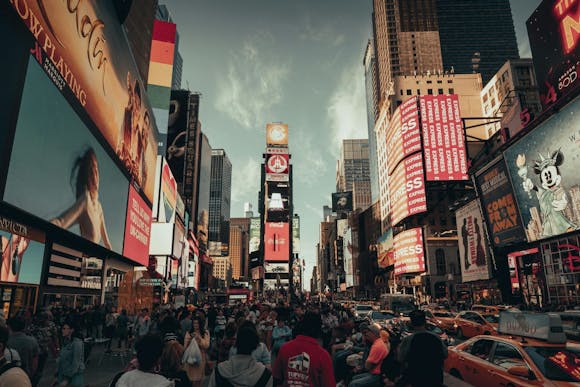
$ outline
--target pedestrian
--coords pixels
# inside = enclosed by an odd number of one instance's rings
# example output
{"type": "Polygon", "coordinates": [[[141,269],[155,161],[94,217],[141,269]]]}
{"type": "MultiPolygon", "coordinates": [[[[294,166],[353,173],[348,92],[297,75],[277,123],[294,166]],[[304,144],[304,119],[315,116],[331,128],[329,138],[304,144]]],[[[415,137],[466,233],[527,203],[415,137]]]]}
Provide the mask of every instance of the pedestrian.
{"type": "Polygon", "coordinates": [[[279,319],[276,326],[274,328],[272,334],[272,356],[276,357],[281,346],[292,338],[292,330],[286,325],[284,320],[279,319]]]}
{"type": "Polygon", "coordinates": [[[122,349],[121,348],[123,344],[127,348],[128,329],[129,323],[129,318],[125,309],[122,309],[121,314],[117,317],[116,326],[116,334],[118,338],[118,349],[122,349]]]}
{"type": "Polygon", "coordinates": [[[108,340],[107,345],[107,352],[110,350],[115,333],[118,314],[116,312],[116,307],[111,307],[105,317],[105,325],[104,332],[105,336],[108,340]]]}
{"type": "Polygon", "coordinates": [[[303,385],[317,387],[336,386],[334,375],[332,361],[329,354],[320,345],[318,341],[321,337],[322,333],[322,321],[319,314],[311,312],[306,312],[302,322],[301,334],[281,347],[273,367],[273,376],[277,385],[288,386],[303,385]]]}
{"type": "Polygon", "coordinates": [[[138,340],[149,333],[150,328],[151,324],[151,320],[147,308],[143,308],[140,313],[137,319],[135,326],[135,331],[136,339],[138,340]]]}
{"type": "Polygon", "coordinates": [[[234,347],[236,340],[236,326],[232,321],[226,325],[225,332],[225,337],[221,341],[219,346],[218,357],[217,361],[220,363],[229,359],[230,355],[230,351],[232,347],[234,347]]]}
{"type": "Polygon", "coordinates": [[[191,311],[185,309],[182,320],[180,322],[181,331],[180,332],[182,336],[183,338],[187,332],[191,330],[192,326],[192,322],[191,311]]]}
{"type": "Polygon", "coordinates": [[[12,317],[7,320],[7,324],[10,330],[10,335],[7,342],[8,347],[17,351],[21,360],[21,367],[27,374],[30,380],[32,381],[37,371],[40,351],[37,340],[33,337],[26,335],[24,331],[25,327],[25,320],[21,317],[12,317]]]}
{"type": "Polygon", "coordinates": [[[192,382],[193,387],[199,387],[204,376],[207,359],[207,350],[210,345],[210,336],[208,331],[205,327],[205,321],[199,316],[195,316],[193,320],[192,330],[186,334],[184,342],[184,347],[187,348],[193,339],[197,341],[201,354],[201,363],[193,365],[185,363],[185,369],[189,378],[192,382]]]}
{"type": "Polygon", "coordinates": [[[156,373],[155,370],[159,365],[164,346],[162,338],[158,335],[148,334],[142,338],[136,343],[135,347],[137,354],[137,358],[138,368],[124,373],[123,373],[117,381],[112,383],[111,386],[118,387],[174,387],[174,382],[169,380],[165,377],[156,373]]]}
{"type": "Polygon", "coordinates": [[[85,368],[84,359],[84,345],[79,336],[79,329],[70,322],[65,322],[62,327],[62,344],[58,359],[57,381],[61,386],[84,387],[84,372],[85,368]]]}
{"type": "Polygon", "coordinates": [[[31,383],[29,378],[25,371],[16,364],[7,360],[4,354],[8,348],[7,344],[9,336],[9,329],[4,325],[0,323],[0,387],[31,387],[31,383]]]}
{"type": "Polygon", "coordinates": [[[381,336],[380,329],[377,325],[362,323],[360,329],[360,330],[367,343],[371,345],[370,351],[364,362],[362,369],[364,372],[358,374],[353,377],[348,387],[378,387],[382,386],[381,371],[382,362],[388,355],[388,348],[381,336]]]}
{"type": "Polygon", "coordinates": [[[164,344],[163,350],[160,361],[160,374],[164,376],[169,380],[174,382],[175,387],[191,387],[191,383],[186,372],[183,367],[182,360],[184,349],[180,343],[176,341],[169,341],[164,344]]]}
{"type": "Polygon", "coordinates": [[[411,336],[405,337],[400,344],[398,353],[399,361],[402,365],[402,376],[397,382],[397,386],[443,386],[443,367],[444,361],[448,354],[447,348],[440,338],[435,334],[426,330],[426,316],[424,311],[420,310],[416,310],[410,313],[410,321],[414,332],[411,336]]]}
{"type": "Polygon", "coordinates": [[[34,322],[28,329],[28,333],[37,340],[39,348],[39,355],[37,369],[31,381],[33,386],[37,386],[42,376],[42,373],[49,355],[56,357],[56,349],[58,346],[58,332],[54,323],[49,318],[49,312],[43,311],[38,313],[34,322]]]}
{"type": "MultiPolygon", "coordinates": [[[[254,359],[258,362],[263,364],[267,368],[271,369],[271,354],[264,343],[260,342],[257,347],[251,354],[254,359]]],[[[245,320],[238,328],[238,333],[242,329],[252,329],[257,331],[255,325],[251,321],[245,320]]],[[[237,349],[235,346],[230,349],[229,358],[237,354],[237,349]]]]}
{"type": "Polygon", "coordinates": [[[209,387],[235,386],[244,387],[273,387],[273,379],[270,370],[253,358],[252,353],[258,347],[259,339],[256,329],[244,324],[237,332],[236,341],[237,354],[233,356],[228,360],[219,364],[214,369],[209,381],[209,387]]]}

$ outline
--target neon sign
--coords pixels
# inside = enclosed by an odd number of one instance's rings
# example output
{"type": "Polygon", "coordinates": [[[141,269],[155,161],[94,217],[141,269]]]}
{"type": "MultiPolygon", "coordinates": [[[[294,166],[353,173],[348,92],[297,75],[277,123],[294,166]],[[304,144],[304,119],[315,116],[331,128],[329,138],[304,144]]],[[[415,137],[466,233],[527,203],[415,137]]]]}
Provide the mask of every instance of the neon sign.
{"type": "Polygon", "coordinates": [[[571,52],[576,46],[580,32],[580,9],[576,8],[572,9],[573,5],[577,5],[577,0],[559,0],[554,7],[554,11],[560,22],[561,35],[563,44],[564,52],[567,54],[571,52]]]}

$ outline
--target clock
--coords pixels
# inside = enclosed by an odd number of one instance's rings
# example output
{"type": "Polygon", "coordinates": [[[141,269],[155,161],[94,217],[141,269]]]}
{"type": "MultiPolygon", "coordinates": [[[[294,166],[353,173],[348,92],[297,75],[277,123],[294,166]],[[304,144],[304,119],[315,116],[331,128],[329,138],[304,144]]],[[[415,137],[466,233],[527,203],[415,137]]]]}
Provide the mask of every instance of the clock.
{"type": "Polygon", "coordinates": [[[277,144],[284,143],[286,139],[287,135],[287,127],[286,127],[282,125],[273,125],[269,127],[268,128],[268,136],[269,142],[277,144]]]}

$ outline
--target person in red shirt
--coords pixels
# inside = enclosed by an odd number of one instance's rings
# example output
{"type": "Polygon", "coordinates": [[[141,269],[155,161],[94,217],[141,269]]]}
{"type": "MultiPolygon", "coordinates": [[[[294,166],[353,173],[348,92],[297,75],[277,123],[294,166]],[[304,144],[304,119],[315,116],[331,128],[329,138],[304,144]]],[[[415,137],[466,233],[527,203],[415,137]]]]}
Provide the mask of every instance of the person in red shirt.
{"type": "Polygon", "coordinates": [[[364,368],[365,372],[355,375],[350,382],[349,387],[375,387],[382,386],[381,373],[381,366],[383,361],[387,356],[389,351],[387,346],[381,337],[380,333],[380,329],[377,325],[371,324],[362,324],[360,329],[364,338],[371,346],[369,354],[364,364],[364,368]]]}
{"type": "Polygon", "coordinates": [[[336,386],[334,375],[332,361],[328,352],[321,347],[318,341],[322,333],[322,321],[320,315],[312,312],[307,312],[304,317],[300,325],[300,333],[296,338],[284,344],[280,349],[273,367],[274,386],[319,387],[336,386]]]}

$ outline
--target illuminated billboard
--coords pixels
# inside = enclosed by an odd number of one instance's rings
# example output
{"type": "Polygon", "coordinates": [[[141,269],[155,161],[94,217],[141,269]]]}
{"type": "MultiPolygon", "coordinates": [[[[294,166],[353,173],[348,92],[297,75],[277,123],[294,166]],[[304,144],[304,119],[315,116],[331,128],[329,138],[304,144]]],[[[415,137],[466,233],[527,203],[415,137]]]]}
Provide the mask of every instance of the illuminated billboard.
{"type": "Polygon", "coordinates": [[[167,136],[167,143],[166,158],[170,168],[174,175],[177,182],[182,183],[184,178],[185,158],[187,151],[187,136],[189,109],[189,96],[190,92],[185,90],[173,90],[171,93],[171,99],[169,109],[169,114],[167,136]]]}
{"type": "Polygon", "coordinates": [[[342,192],[332,193],[332,212],[347,212],[353,210],[353,195],[351,190],[347,192],[342,192]]]}
{"type": "Polygon", "coordinates": [[[509,148],[503,154],[507,166],[525,230],[529,242],[559,235],[580,229],[580,179],[578,157],[580,153],[579,131],[580,99],[576,99],[509,148]]]}
{"type": "Polygon", "coordinates": [[[392,224],[395,225],[408,216],[427,211],[423,166],[423,162],[421,152],[407,158],[400,163],[389,178],[388,183],[388,187],[391,204],[391,214],[392,224]]]}
{"type": "Polygon", "coordinates": [[[419,122],[419,114],[417,101],[417,97],[413,97],[404,102],[397,108],[390,121],[386,133],[387,167],[390,174],[402,159],[420,150],[421,150],[421,136],[419,122]]]}
{"type": "Polygon", "coordinates": [[[288,125],[279,123],[270,123],[266,125],[266,144],[269,148],[271,146],[278,147],[288,147],[288,125]]]}
{"type": "Polygon", "coordinates": [[[145,85],[141,79],[124,32],[113,3],[109,1],[90,2],[86,1],[76,2],[74,7],[70,2],[21,0],[17,2],[10,2],[28,29],[32,31],[36,44],[31,51],[58,89],[88,115],[95,125],[91,128],[102,137],[133,179],[143,190],[149,202],[153,203],[153,196],[157,150],[157,127],[147,96],[145,85]]]}
{"type": "Polygon", "coordinates": [[[72,232],[90,241],[122,254],[129,181],[97,140],[51,80],[46,75],[38,63],[31,59],[28,66],[14,138],[3,200],[34,215],[72,232]]]}
{"type": "Polygon", "coordinates": [[[544,0],[536,9],[527,21],[528,34],[542,106],[545,109],[567,95],[571,94],[576,91],[580,83],[578,75],[580,52],[580,47],[578,43],[580,35],[579,19],[580,9],[580,3],[576,1],[564,1],[544,0]]]}
{"type": "Polygon", "coordinates": [[[394,247],[393,232],[390,227],[386,232],[379,237],[377,241],[378,243],[378,249],[377,254],[378,260],[378,264],[380,268],[385,268],[390,266],[394,264],[394,247]]]}
{"type": "Polygon", "coordinates": [[[299,254],[300,252],[300,217],[296,216],[295,215],[292,219],[292,250],[293,254],[299,254]]]}
{"type": "Polygon", "coordinates": [[[265,166],[266,170],[266,181],[276,181],[285,182],[289,181],[289,154],[267,154],[265,166]]]}
{"type": "Polygon", "coordinates": [[[264,235],[265,253],[264,257],[265,261],[286,262],[289,260],[289,227],[288,223],[281,223],[265,222],[265,228],[264,235]]]}
{"type": "Polygon", "coordinates": [[[423,138],[423,147],[426,181],[468,180],[468,173],[465,141],[459,105],[459,97],[456,93],[449,95],[428,95],[419,97],[423,138]]]}
{"type": "Polygon", "coordinates": [[[151,210],[132,185],[130,185],[129,190],[127,211],[123,255],[129,258],[135,262],[146,267],[148,263],[152,216],[151,210]]]}
{"type": "Polygon", "coordinates": [[[177,192],[177,184],[174,178],[170,167],[162,156],[158,156],[157,164],[158,168],[157,169],[158,175],[156,180],[153,210],[153,216],[157,222],[167,223],[171,223],[175,222],[175,217],[177,210],[178,193],[177,192]]]}
{"type": "Polygon", "coordinates": [[[478,201],[475,200],[456,210],[456,221],[458,232],[458,243],[462,278],[462,282],[466,282],[489,279],[490,275],[489,268],[489,255],[487,247],[487,241],[478,201]]]}
{"type": "Polygon", "coordinates": [[[414,228],[412,229],[401,232],[394,237],[394,249],[395,275],[400,275],[410,273],[425,272],[425,258],[424,251],[423,232],[422,228],[414,228]]]}

